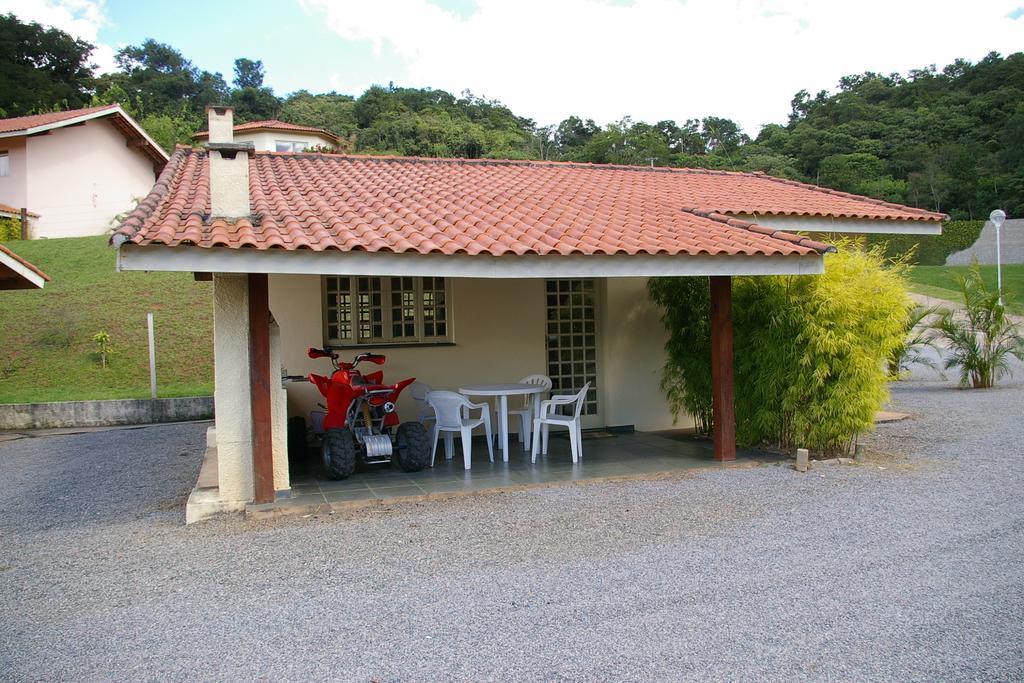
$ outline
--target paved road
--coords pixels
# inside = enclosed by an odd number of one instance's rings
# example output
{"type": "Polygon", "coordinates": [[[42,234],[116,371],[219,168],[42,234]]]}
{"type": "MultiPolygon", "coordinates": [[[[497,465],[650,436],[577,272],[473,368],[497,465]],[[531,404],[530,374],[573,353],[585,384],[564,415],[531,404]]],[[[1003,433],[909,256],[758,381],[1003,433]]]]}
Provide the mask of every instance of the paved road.
{"type": "Polygon", "coordinates": [[[516,493],[456,502],[396,505],[373,512],[252,524],[230,516],[184,528],[181,507],[198,468],[204,426],[191,424],[0,442],[0,679],[67,680],[372,680],[729,680],[752,679],[927,680],[1024,678],[1024,492],[1022,481],[1024,387],[1020,382],[987,392],[963,392],[935,379],[903,383],[894,390],[894,407],[916,414],[912,420],[883,427],[871,443],[901,456],[858,467],[830,466],[802,476],[782,466],[701,471],[677,480],[596,485],[516,493]]]}

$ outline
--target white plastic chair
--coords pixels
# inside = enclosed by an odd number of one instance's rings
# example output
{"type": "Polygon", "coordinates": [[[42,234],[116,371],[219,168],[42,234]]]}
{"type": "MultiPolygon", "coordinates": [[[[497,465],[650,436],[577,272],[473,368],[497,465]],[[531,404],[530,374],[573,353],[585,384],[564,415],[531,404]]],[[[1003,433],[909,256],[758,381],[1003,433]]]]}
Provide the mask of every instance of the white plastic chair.
{"type": "MultiPolygon", "coordinates": [[[[525,404],[522,409],[508,410],[509,418],[519,416],[519,428],[518,435],[524,451],[530,450],[533,417],[534,396],[528,394],[525,398],[525,404]]],[[[544,387],[544,394],[551,390],[552,381],[548,376],[537,374],[522,378],[518,383],[538,385],[544,387]]]]}
{"type": "Polygon", "coordinates": [[[422,382],[416,381],[409,386],[409,396],[416,402],[418,413],[417,420],[422,424],[435,421],[435,417],[433,409],[429,406],[426,400],[427,395],[432,391],[430,386],[422,382]]]}
{"type": "Polygon", "coordinates": [[[549,427],[553,426],[566,427],[569,431],[572,461],[575,464],[582,456],[581,412],[590,386],[588,381],[576,395],[557,395],[548,400],[542,401],[540,407],[540,415],[534,417],[533,426],[531,462],[535,464],[539,450],[546,455],[548,450],[549,432],[549,427]],[[561,414],[556,411],[559,406],[574,405],[573,415],[561,414]]]}
{"type": "Polygon", "coordinates": [[[454,433],[461,434],[465,470],[471,470],[472,431],[483,424],[485,431],[490,461],[494,462],[493,439],[489,407],[486,403],[477,404],[470,401],[464,395],[448,391],[431,391],[426,396],[426,401],[434,410],[436,421],[433,431],[433,443],[431,457],[431,466],[433,466],[438,442],[441,433],[445,433],[446,458],[452,459],[454,447],[454,433]],[[469,410],[480,409],[480,418],[469,418],[469,410]]]}

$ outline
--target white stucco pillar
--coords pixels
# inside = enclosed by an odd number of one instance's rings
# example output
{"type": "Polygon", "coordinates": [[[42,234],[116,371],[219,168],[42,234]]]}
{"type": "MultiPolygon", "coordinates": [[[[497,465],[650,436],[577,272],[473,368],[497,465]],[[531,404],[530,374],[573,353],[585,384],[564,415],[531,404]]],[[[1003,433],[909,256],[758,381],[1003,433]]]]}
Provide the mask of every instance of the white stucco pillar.
{"type": "Polygon", "coordinates": [[[220,498],[224,501],[249,501],[253,499],[254,491],[251,442],[252,430],[250,407],[249,366],[248,299],[247,275],[241,274],[218,274],[214,275],[215,420],[218,457],[218,474],[220,498]]]}
{"type": "MultiPolygon", "coordinates": [[[[250,404],[249,359],[248,284],[246,274],[214,274],[214,325],[216,434],[218,457],[218,479],[221,501],[252,501],[254,494],[254,482],[252,458],[252,426],[250,404]]],[[[287,400],[282,378],[280,327],[272,320],[270,332],[271,352],[271,399],[274,487],[277,492],[290,488],[287,452],[287,400]]]]}

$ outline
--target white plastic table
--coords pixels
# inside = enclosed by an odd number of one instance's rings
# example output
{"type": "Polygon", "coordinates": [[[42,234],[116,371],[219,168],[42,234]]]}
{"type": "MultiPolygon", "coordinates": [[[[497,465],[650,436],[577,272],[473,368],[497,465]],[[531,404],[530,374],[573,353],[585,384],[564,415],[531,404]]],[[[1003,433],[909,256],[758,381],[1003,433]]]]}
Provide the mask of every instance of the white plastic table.
{"type": "MultiPolygon", "coordinates": [[[[500,445],[504,462],[508,462],[508,397],[515,395],[533,395],[533,415],[539,414],[541,395],[547,390],[541,385],[521,383],[502,383],[495,384],[468,385],[459,389],[459,393],[468,396],[498,397],[498,402],[500,445]]],[[[527,429],[533,428],[531,424],[527,429]]]]}

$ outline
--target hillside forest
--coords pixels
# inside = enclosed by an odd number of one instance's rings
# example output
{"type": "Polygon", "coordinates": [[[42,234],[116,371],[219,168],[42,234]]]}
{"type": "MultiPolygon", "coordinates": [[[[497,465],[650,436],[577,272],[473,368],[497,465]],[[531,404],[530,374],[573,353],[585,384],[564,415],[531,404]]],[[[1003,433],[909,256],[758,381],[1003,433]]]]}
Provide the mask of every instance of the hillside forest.
{"type": "Polygon", "coordinates": [[[89,61],[93,46],[56,29],[21,21],[11,14],[0,16],[0,117],[118,102],[165,148],[192,143],[192,134],[204,128],[207,104],[233,104],[237,123],[273,118],[326,129],[341,137],[340,152],[448,157],[534,159],[757,171],[947,213],[954,219],[977,220],[999,205],[1012,216],[1024,214],[1024,52],[1003,56],[993,51],[975,64],[962,58],[941,67],[930,65],[902,74],[861,73],[842,77],[832,91],[794,93],[787,121],[766,123],[759,131],[743,131],[735,121],[710,114],[700,119],[673,120],[669,109],[659,122],[636,121],[626,114],[621,120],[601,125],[581,112],[554,125],[542,125],[496,101],[465,91],[457,95],[442,90],[380,85],[358,94],[296,92],[276,93],[264,84],[266,67],[259,59],[237,58],[231,78],[199,68],[173,46],[149,40],[122,48],[116,55],[118,70],[101,75],[89,61]]]}

